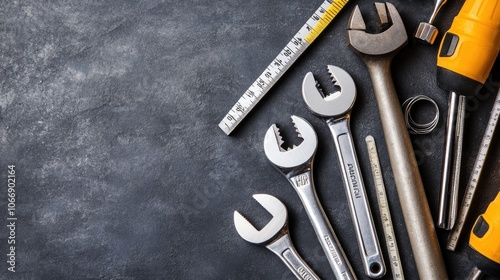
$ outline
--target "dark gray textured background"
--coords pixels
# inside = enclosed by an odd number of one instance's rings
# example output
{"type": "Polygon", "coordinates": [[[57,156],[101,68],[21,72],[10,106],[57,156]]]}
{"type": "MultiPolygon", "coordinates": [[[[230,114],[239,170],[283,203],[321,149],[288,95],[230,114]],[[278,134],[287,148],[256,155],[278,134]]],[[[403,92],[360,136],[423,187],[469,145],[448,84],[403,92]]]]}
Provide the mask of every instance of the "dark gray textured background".
{"type": "MultiPolygon", "coordinates": [[[[397,237],[407,279],[418,279],[391,173],[371,84],[365,67],[346,44],[345,32],[349,15],[355,4],[360,4],[365,15],[370,14],[372,1],[351,1],[341,13],[229,138],[217,126],[230,108],[323,1],[159,1],[2,1],[0,8],[0,85],[0,175],[0,279],[294,279],[291,274],[275,255],[263,248],[247,243],[238,236],[232,222],[233,211],[239,209],[258,225],[264,225],[268,216],[250,197],[256,193],[274,194],[288,206],[292,239],[301,255],[323,279],[332,278],[332,273],[298,198],[286,180],[267,163],[261,142],[268,127],[276,121],[286,131],[291,131],[290,114],[305,117],[315,127],[320,141],[314,170],[317,192],[358,277],[365,280],[348,210],[332,139],[326,125],[307,110],[300,96],[300,86],[305,72],[312,71],[325,82],[327,63],[342,67],[351,73],[357,84],[358,96],[353,112],[351,125],[380,238],[382,231],[364,139],[370,133],[377,141],[397,237]],[[17,172],[17,261],[15,274],[7,271],[7,221],[7,167],[15,163],[17,172]]],[[[437,46],[424,46],[411,39],[393,62],[394,80],[401,100],[420,94],[427,94],[440,105],[441,120],[436,130],[428,135],[412,137],[432,213],[436,220],[447,94],[435,86],[435,75],[437,46]]],[[[485,91],[469,102],[462,182],[467,182],[495,94],[485,91]]],[[[482,211],[498,190],[500,172],[497,168],[499,150],[496,144],[488,161],[479,194],[473,206],[471,221],[482,211]]],[[[393,1],[402,16],[410,37],[419,22],[429,19],[434,1],[393,1]]],[[[444,250],[447,234],[438,230],[450,279],[463,279],[472,267],[467,258],[463,238],[458,251],[454,253],[444,250]]],[[[442,32],[448,28],[462,1],[449,1],[435,23],[442,32]]],[[[381,238],[388,269],[386,279],[392,279],[384,242],[381,238]]],[[[420,112],[422,118],[433,112],[424,106],[420,112]]]]}

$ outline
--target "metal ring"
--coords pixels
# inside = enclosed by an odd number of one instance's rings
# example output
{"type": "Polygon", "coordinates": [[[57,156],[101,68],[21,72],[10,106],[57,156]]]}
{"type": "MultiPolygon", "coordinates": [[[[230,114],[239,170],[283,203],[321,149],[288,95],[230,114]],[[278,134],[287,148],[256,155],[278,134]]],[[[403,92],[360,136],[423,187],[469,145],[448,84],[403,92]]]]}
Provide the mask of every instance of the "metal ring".
{"type": "Polygon", "coordinates": [[[409,98],[403,102],[402,106],[404,111],[405,122],[408,129],[411,134],[426,134],[431,132],[437,126],[439,119],[439,110],[438,106],[434,100],[427,96],[423,95],[419,95],[414,97],[409,98]],[[411,114],[411,110],[414,104],[420,101],[427,101],[433,104],[436,110],[434,119],[427,123],[422,124],[418,123],[412,118],[411,114]]]}

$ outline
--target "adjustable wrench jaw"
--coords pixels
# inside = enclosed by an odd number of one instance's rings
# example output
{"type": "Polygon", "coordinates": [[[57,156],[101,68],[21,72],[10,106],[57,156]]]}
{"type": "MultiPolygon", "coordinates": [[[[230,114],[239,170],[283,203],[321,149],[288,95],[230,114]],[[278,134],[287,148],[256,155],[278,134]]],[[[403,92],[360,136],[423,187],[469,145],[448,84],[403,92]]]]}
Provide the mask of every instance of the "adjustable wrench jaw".
{"type": "Polygon", "coordinates": [[[290,238],[288,231],[287,210],[284,204],[279,200],[273,196],[265,194],[257,194],[253,196],[273,217],[269,223],[259,231],[251,224],[237,211],[234,212],[234,221],[236,229],[242,238],[251,243],[259,245],[264,245],[282,260],[298,279],[302,279],[319,280],[319,278],[314,272],[300,256],[294,247],[290,238]]]}
{"type": "MultiPolygon", "coordinates": [[[[312,126],[305,120],[296,116],[292,116],[292,120],[296,127],[300,137],[304,139],[298,146],[285,152],[280,146],[283,142],[275,125],[271,126],[265,135],[264,144],[265,153],[268,159],[275,168],[287,178],[299,196],[311,222],[322,247],[327,257],[329,263],[337,279],[357,279],[335,235],[315,192],[312,171],[312,166],[317,147],[317,136],[312,126]]],[[[309,277],[301,277],[305,279],[309,279],[309,277]]]]}
{"type": "Polygon", "coordinates": [[[286,177],[306,171],[311,170],[313,161],[317,148],[318,143],[317,136],[312,126],[305,119],[295,116],[291,116],[293,122],[296,128],[299,137],[304,139],[298,146],[288,150],[284,150],[281,146],[283,141],[278,129],[274,123],[267,131],[264,140],[264,150],[267,157],[271,164],[279,170],[286,177]]]}
{"type": "Polygon", "coordinates": [[[252,197],[261,204],[273,217],[263,229],[258,230],[243,216],[237,211],[234,212],[234,222],[236,230],[243,239],[251,243],[258,244],[267,244],[269,243],[278,237],[287,233],[287,223],[288,219],[286,206],[279,200],[271,195],[263,194],[256,194],[252,197]]]}
{"type": "Polygon", "coordinates": [[[381,33],[375,34],[366,33],[366,26],[360,11],[359,6],[356,6],[350,17],[348,25],[347,37],[349,46],[354,50],[361,54],[374,56],[394,54],[407,43],[408,37],[401,17],[392,3],[374,3],[375,7],[381,27],[385,27],[391,23],[390,27],[381,33]]]}
{"type": "Polygon", "coordinates": [[[328,65],[327,69],[330,75],[333,84],[340,87],[340,90],[327,95],[325,95],[319,87],[319,83],[315,79],[311,72],[307,73],[303,80],[302,89],[302,95],[305,102],[309,109],[316,115],[326,118],[334,118],[345,117],[351,110],[354,104],[356,97],[356,87],[353,79],[346,71],[341,68],[336,66],[328,65]]]}

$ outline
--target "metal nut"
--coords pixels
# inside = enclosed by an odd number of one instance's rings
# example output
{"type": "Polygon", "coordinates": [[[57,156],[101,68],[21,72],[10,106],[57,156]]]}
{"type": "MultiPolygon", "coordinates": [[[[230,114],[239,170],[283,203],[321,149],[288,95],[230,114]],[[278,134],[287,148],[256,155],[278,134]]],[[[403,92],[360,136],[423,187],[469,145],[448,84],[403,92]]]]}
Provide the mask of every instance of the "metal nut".
{"type": "Polygon", "coordinates": [[[418,39],[422,42],[432,45],[434,42],[438,34],[438,31],[436,27],[430,24],[425,22],[421,22],[418,27],[415,33],[414,37],[418,39]]]}

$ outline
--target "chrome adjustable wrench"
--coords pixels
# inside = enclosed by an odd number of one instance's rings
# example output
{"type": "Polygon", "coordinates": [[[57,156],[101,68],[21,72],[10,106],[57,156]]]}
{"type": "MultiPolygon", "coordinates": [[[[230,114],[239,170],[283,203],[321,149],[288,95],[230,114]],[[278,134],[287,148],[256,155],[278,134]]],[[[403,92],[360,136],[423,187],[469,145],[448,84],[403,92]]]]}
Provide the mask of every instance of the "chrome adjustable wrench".
{"type": "Polygon", "coordinates": [[[420,279],[448,279],[437,236],[420,174],[411,142],[405,123],[399,100],[394,85],[390,68],[392,59],[399,50],[407,43],[408,37],[402,20],[394,5],[387,3],[374,3],[381,25],[388,28],[380,34],[370,34],[366,32],[366,26],[358,6],[354,8],[348,23],[347,39],[350,47],[365,63],[371,76],[391,165],[397,190],[411,245],[420,279]]]}
{"type": "Polygon", "coordinates": [[[300,280],[318,280],[320,279],[304,261],[296,251],[290,238],[288,231],[288,218],[286,206],[279,200],[273,196],[265,194],[256,194],[252,197],[261,204],[273,217],[261,230],[257,230],[251,223],[237,211],[234,212],[234,221],[235,227],[240,236],[248,242],[260,245],[263,244],[280,258],[294,274],[300,280]]]}
{"type": "Polygon", "coordinates": [[[325,95],[311,72],[307,73],[302,83],[302,96],[308,108],[315,114],[323,118],[328,125],[334,140],[342,174],[346,194],[348,199],[348,203],[356,234],[358,245],[366,275],[377,279],[384,276],[386,269],[364,185],[350,128],[350,112],[356,98],[356,87],[353,79],[344,69],[328,64],[327,69],[334,84],[340,87],[340,91],[325,95]]]}
{"type": "Polygon", "coordinates": [[[317,147],[317,136],[313,128],[308,122],[301,118],[296,116],[291,116],[292,120],[297,130],[298,134],[304,140],[298,146],[285,151],[282,147],[283,141],[279,133],[279,129],[274,124],[269,128],[264,139],[264,150],[267,157],[273,166],[285,176],[292,185],[299,196],[327,258],[337,280],[346,279],[357,279],[333,230],[319,201],[315,191],[312,173],[312,166],[317,147]]]}

